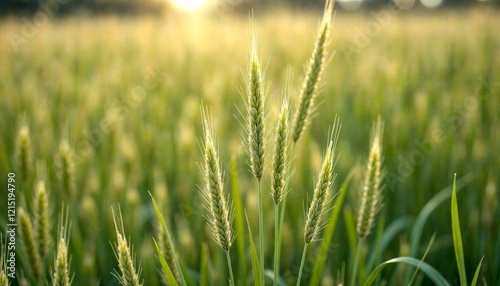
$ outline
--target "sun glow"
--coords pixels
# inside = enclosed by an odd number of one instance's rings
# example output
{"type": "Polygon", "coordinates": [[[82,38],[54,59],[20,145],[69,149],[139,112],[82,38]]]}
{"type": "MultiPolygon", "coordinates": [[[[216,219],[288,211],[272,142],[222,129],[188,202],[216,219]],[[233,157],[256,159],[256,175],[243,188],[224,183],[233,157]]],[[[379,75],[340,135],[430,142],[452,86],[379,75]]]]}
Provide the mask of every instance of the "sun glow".
{"type": "Polygon", "coordinates": [[[194,10],[196,10],[207,4],[208,0],[171,0],[174,5],[181,9],[193,11],[194,10]]]}

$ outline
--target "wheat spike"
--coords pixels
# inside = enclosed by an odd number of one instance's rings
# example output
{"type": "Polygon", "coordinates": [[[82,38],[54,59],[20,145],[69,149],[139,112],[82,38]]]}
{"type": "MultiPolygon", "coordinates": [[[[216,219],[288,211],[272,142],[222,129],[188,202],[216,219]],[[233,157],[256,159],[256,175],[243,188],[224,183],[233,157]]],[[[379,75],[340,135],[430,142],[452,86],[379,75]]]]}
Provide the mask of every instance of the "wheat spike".
{"type": "Polygon", "coordinates": [[[303,131],[309,122],[314,103],[315,98],[318,92],[318,87],[325,64],[327,53],[327,49],[329,44],[330,32],[333,14],[334,1],[330,0],[327,0],[321,24],[319,29],[314,48],[311,58],[310,58],[299,101],[294,117],[292,130],[293,142],[297,142],[302,135],[303,131]]]}
{"type": "Polygon", "coordinates": [[[264,166],[265,138],[265,127],[264,104],[265,99],[263,83],[263,77],[260,63],[257,52],[257,46],[255,33],[253,33],[251,50],[250,54],[249,75],[249,80],[247,90],[248,95],[247,110],[248,115],[247,122],[248,126],[246,127],[248,132],[247,147],[250,158],[250,164],[253,175],[259,180],[262,178],[264,166]]]}
{"type": "Polygon", "coordinates": [[[278,205],[283,199],[286,193],[285,188],[286,185],[288,165],[289,164],[287,156],[288,156],[289,132],[288,128],[289,114],[289,110],[288,101],[285,99],[282,104],[277,127],[276,126],[275,141],[275,149],[273,159],[273,172],[271,184],[271,196],[275,204],[278,205]]]}
{"type": "Polygon", "coordinates": [[[330,139],[330,141],[325,153],[322,165],[316,185],[311,203],[307,214],[305,228],[304,237],[306,244],[315,240],[323,226],[322,218],[327,209],[328,202],[330,201],[331,196],[330,191],[335,177],[333,173],[333,169],[335,164],[334,158],[335,154],[335,148],[340,129],[339,121],[336,118],[330,139]]]}
{"type": "MultiPolygon", "coordinates": [[[[183,284],[182,279],[180,275],[180,271],[178,268],[174,257],[175,253],[168,241],[167,233],[164,230],[160,223],[158,223],[156,228],[157,228],[158,245],[160,249],[178,284],[181,285],[183,284]]],[[[161,278],[164,285],[169,285],[165,276],[162,271],[161,278]]]]}
{"type": "Polygon", "coordinates": [[[134,253],[133,249],[127,241],[124,231],[124,227],[122,217],[120,211],[119,219],[118,223],[113,210],[113,216],[117,238],[117,241],[114,248],[115,254],[118,261],[118,264],[121,275],[115,270],[114,276],[117,278],[121,285],[126,286],[138,286],[142,285],[140,281],[140,277],[141,269],[139,265],[137,272],[136,267],[134,253]]]}
{"type": "Polygon", "coordinates": [[[369,235],[374,223],[382,201],[382,195],[381,193],[382,189],[380,185],[383,176],[381,168],[382,164],[382,145],[383,123],[379,117],[373,129],[374,133],[366,171],[364,185],[361,194],[361,203],[358,214],[357,229],[357,233],[360,238],[364,238],[369,235]]]}
{"type": "Polygon", "coordinates": [[[32,157],[32,151],[30,133],[28,125],[22,125],[19,130],[16,141],[16,154],[17,170],[21,179],[25,182],[29,178],[31,173],[32,157]]]}
{"type": "Polygon", "coordinates": [[[41,259],[39,254],[38,245],[35,235],[33,232],[33,225],[31,219],[22,206],[18,211],[19,225],[19,230],[21,243],[23,247],[24,252],[29,261],[28,268],[30,268],[34,278],[37,280],[42,277],[42,270],[41,259]]]}
{"type": "Polygon", "coordinates": [[[58,169],[58,173],[57,174],[60,181],[61,186],[65,194],[70,197],[73,193],[74,185],[74,164],[73,153],[70,146],[68,142],[64,138],[61,142],[59,146],[59,151],[58,156],[56,161],[58,169]]]}
{"type": "Polygon", "coordinates": [[[68,215],[64,216],[64,206],[61,212],[59,224],[59,237],[57,247],[56,257],[54,263],[54,270],[52,278],[52,286],[71,286],[70,269],[70,263],[68,260],[68,245],[69,241],[68,234],[69,229],[68,226],[68,215]]]}
{"type": "Polygon", "coordinates": [[[36,187],[34,202],[34,223],[36,238],[38,242],[38,248],[41,259],[47,255],[49,248],[51,244],[50,229],[51,230],[49,213],[48,198],[44,181],[39,181],[36,187]]]}
{"type": "Polygon", "coordinates": [[[230,212],[223,190],[223,183],[219,159],[213,140],[211,127],[205,112],[203,116],[204,130],[204,172],[206,183],[206,187],[202,194],[206,202],[206,207],[209,212],[208,220],[211,226],[215,242],[224,250],[228,251],[232,244],[234,238],[232,228],[232,212],[230,212]]]}

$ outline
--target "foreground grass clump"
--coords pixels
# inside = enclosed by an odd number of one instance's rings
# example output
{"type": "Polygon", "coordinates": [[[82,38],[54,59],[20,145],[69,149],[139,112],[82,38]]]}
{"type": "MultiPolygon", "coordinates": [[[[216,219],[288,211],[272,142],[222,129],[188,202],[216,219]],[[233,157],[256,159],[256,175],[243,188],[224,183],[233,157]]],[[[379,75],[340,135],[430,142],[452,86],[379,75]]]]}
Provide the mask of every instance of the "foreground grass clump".
{"type": "MultiPolygon", "coordinates": [[[[127,243],[135,245],[144,285],[158,285],[172,276],[178,285],[229,284],[226,253],[213,241],[197,186],[204,186],[204,175],[195,164],[204,160],[196,139],[203,141],[199,103],[211,106],[213,129],[217,131],[216,147],[221,166],[229,166],[229,157],[235,160],[222,185],[234,203],[234,246],[229,249],[235,285],[256,284],[263,279],[291,285],[297,283],[304,241],[305,211],[313,199],[312,179],[317,177],[335,115],[342,117],[342,132],[336,148],[341,154],[334,167],[340,183],[332,185],[333,207],[323,218],[327,223],[313,252],[310,248],[303,263],[302,284],[349,284],[356,264],[356,282],[377,281],[378,277],[390,285],[401,285],[413,279],[413,285],[470,280],[479,268],[478,280],[496,286],[500,281],[497,271],[500,267],[498,204],[498,153],[494,146],[499,146],[499,90],[500,42],[496,29],[500,20],[488,11],[471,11],[395,16],[362,46],[355,41],[355,33],[373,20],[362,16],[337,15],[326,52],[336,55],[323,68],[313,106],[316,111],[297,141],[289,144],[289,170],[284,173],[284,195],[276,216],[275,200],[263,194],[262,199],[264,246],[260,246],[259,203],[256,178],[245,164],[249,159],[238,137],[243,128],[233,116],[246,105],[236,89],[245,90],[245,77],[240,75],[248,60],[248,19],[224,14],[222,18],[170,23],[155,19],[63,19],[49,22],[24,45],[14,49],[6,37],[0,37],[0,102],[3,108],[0,114],[0,158],[1,182],[6,182],[5,172],[16,171],[19,220],[22,206],[24,224],[38,224],[34,210],[36,186],[41,176],[37,165],[47,165],[45,182],[49,207],[50,241],[46,256],[31,250],[41,266],[30,263],[29,250],[24,250],[21,237],[19,265],[31,285],[36,277],[50,281],[60,238],[50,217],[59,211],[62,201],[70,205],[71,239],[66,243],[74,276],[72,285],[119,284],[110,271],[119,267],[109,243],[117,240],[110,207],[120,203],[127,243]],[[358,245],[355,211],[361,204],[356,192],[363,183],[362,172],[369,158],[370,126],[379,114],[383,119],[384,207],[379,210],[376,221],[360,250],[359,263],[354,262],[358,245]],[[458,267],[450,262],[457,256],[449,207],[452,191],[451,176],[457,172],[456,201],[460,208],[462,252],[458,267]],[[158,202],[169,231],[162,234],[174,258],[168,259],[167,250],[158,238],[158,222],[147,189],[158,202]],[[152,237],[157,241],[173,276],[159,274],[163,271],[152,237]],[[256,280],[253,273],[262,267],[266,268],[256,280]],[[391,259],[414,266],[394,265],[391,259]],[[92,32],[97,24],[103,33],[92,32]],[[427,249],[435,232],[435,242],[427,249]]],[[[258,51],[265,72],[263,112],[269,134],[280,123],[280,93],[287,84],[287,64],[294,75],[287,97],[290,109],[288,135],[292,139],[293,120],[306,76],[302,67],[312,57],[320,13],[272,12],[257,15],[258,51]],[[291,39],[300,39],[300,45],[291,45],[291,39]]],[[[272,192],[273,133],[268,135],[263,157],[265,162],[260,180],[262,193],[272,192]]],[[[10,19],[0,21],[0,33],[20,32],[24,22],[10,19]]],[[[0,207],[0,228],[3,232],[7,223],[5,204],[0,207]]],[[[38,248],[39,242],[35,239],[30,248],[38,248]]],[[[23,237],[36,237],[37,231],[23,237]]]]}

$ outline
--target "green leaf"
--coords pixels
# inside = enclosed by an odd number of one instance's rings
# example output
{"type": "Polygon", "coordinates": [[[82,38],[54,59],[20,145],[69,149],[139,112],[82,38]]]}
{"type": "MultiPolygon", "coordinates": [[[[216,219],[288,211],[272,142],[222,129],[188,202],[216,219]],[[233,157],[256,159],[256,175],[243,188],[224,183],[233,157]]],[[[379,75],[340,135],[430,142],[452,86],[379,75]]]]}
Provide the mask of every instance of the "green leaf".
{"type": "Polygon", "coordinates": [[[428,264],[422,261],[412,257],[397,257],[384,262],[377,266],[369,276],[364,285],[365,286],[372,285],[375,280],[380,272],[387,266],[391,264],[400,263],[404,263],[415,267],[419,267],[419,268],[427,277],[433,281],[435,285],[440,286],[448,286],[450,285],[442,275],[434,268],[428,264]]]}
{"type": "Polygon", "coordinates": [[[177,286],[178,284],[173,274],[164,257],[157,243],[154,238],[153,239],[157,253],[159,259],[164,273],[167,280],[170,285],[177,286]]]}
{"type": "Polygon", "coordinates": [[[478,279],[482,263],[482,262],[484,258],[484,255],[481,259],[481,260],[475,272],[475,274],[473,280],[471,284],[471,286],[476,286],[478,279]]]}
{"type": "MultiPolygon", "coordinates": [[[[158,220],[159,220],[164,232],[165,232],[167,237],[168,243],[173,251],[173,257],[178,269],[183,270],[180,265],[175,252],[175,249],[172,242],[170,234],[167,227],[166,226],[164,219],[158,206],[156,202],[151,193],[148,194],[151,196],[152,201],[158,220]]],[[[182,270],[180,274],[182,282],[182,285],[186,286],[187,285],[185,280],[183,271],[182,270]]]]}
{"type": "MultiPolygon", "coordinates": [[[[451,195],[452,185],[450,185],[440,191],[430,200],[426,204],[422,209],[417,217],[415,221],[411,232],[410,241],[410,256],[413,257],[417,256],[417,253],[420,246],[420,242],[424,227],[428,218],[440,204],[447,200],[451,195]]],[[[457,191],[459,191],[473,179],[473,175],[468,174],[457,181],[457,191]]],[[[411,273],[408,273],[408,280],[411,273]]]]}
{"type": "MultiPolygon", "coordinates": [[[[437,193],[432,199],[428,201],[422,209],[414,222],[410,237],[410,255],[408,256],[414,257],[418,255],[418,251],[420,247],[420,242],[424,227],[428,218],[434,211],[438,206],[451,197],[452,193],[452,185],[449,185],[437,193]]],[[[459,179],[456,184],[457,192],[461,190],[464,186],[471,182],[473,178],[473,174],[467,174],[467,175],[459,179]]],[[[405,285],[407,285],[411,274],[410,270],[407,270],[406,274],[405,285]]]]}
{"type": "Polygon", "coordinates": [[[233,156],[230,163],[231,190],[234,208],[234,225],[237,235],[235,240],[238,257],[238,266],[239,264],[238,272],[240,279],[239,278],[241,284],[246,277],[246,269],[247,271],[246,263],[245,234],[245,226],[243,209],[239,187],[239,183],[237,171],[237,165],[235,157],[233,156]]]}
{"type": "Polygon", "coordinates": [[[460,281],[460,285],[467,285],[466,272],[465,267],[463,247],[460,226],[457,201],[456,194],[456,174],[455,174],[453,186],[451,205],[452,232],[453,236],[453,241],[456,259],[459,273],[460,281]]]}
{"type": "Polygon", "coordinates": [[[353,170],[351,170],[345,179],[341,187],[334,204],[334,208],[331,212],[329,220],[327,225],[323,233],[323,238],[320,244],[313,268],[312,277],[309,285],[319,285],[321,282],[322,275],[325,264],[328,259],[330,246],[333,236],[343,204],[345,196],[347,192],[348,187],[353,174],[353,170]]]}
{"type": "Polygon", "coordinates": [[[412,220],[407,216],[397,219],[388,226],[384,232],[380,243],[371,253],[368,259],[367,266],[367,271],[372,269],[376,259],[381,259],[376,257],[383,253],[393,239],[397,236],[397,234],[411,225],[412,220]]]}
{"type": "Polygon", "coordinates": [[[259,262],[256,249],[254,242],[252,233],[248,219],[248,217],[245,212],[245,214],[248,228],[249,239],[251,254],[252,266],[255,286],[262,286],[261,279],[261,275],[260,271],[259,262]]]}

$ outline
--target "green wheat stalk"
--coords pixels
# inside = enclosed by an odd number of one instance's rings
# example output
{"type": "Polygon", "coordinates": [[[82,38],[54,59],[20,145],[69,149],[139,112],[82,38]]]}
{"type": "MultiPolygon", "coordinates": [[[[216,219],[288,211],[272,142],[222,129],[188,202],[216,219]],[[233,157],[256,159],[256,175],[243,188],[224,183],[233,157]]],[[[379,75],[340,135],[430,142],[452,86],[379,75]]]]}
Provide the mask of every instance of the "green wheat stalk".
{"type": "MultiPolygon", "coordinates": [[[[264,158],[266,145],[265,136],[265,123],[264,108],[265,96],[263,84],[263,76],[257,50],[257,42],[255,32],[255,27],[252,27],[252,40],[250,54],[250,60],[248,74],[248,81],[247,88],[248,100],[246,106],[248,115],[246,120],[247,142],[246,146],[250,159],[250,165],[252,173],[258,182],[258,202],[259,224],[259,247],[260,253],[259,260],[261,273],[264,273],[264,234],[263,207],[261,181],[263,173],[265,157],[264,158]]],[[[262,285],[264,282],[264,275],[262,277],[262,285]]]]}
{"type": "Polygon", "coordinates": [[[383,123],[380,116],[373,128],[372,142],[365,175],[365,179],[361,194],[361,204],[358,211],[357,224],[356,231],[359,239],[354,262],[351,281],[351,285],[355,285],[359,258],[364,239],[369,235],[375,221],[377,214],[380,209],[382,200],[382,193],[381,182],[383,177],[382,164],[382,147],[383,123]]]}
{"type": "Polygon", "coordinates": [[[204,175],[206,183],[205,189],[201,192],[205,200],[205,206],[209,213],[207,218],[211,227],[213,236],[216,243],[225,251],[230,277],[230,285],[235,285],[230,256],[230,248],[234,240],[234,235],[232,227],[233,213],[230,206],[227,201],[227,198],[223,191],[223,181],[219,158],[214,142],[212,130],[207,113],[202,111],[203,115],[204,143],[204,175]]]}
{"type": "Polygon", "coordinates": [[[335,149],[340,130],[340,124],[338,118],[336,118],[332,131],[327,149],[323,159],[323,161],[318,180],[315,187],[312,201],[311,202],[307,213],[304,234],[304,240],[305,242],[297,282],[297,286],[300,285],[302,276],[305,259],[308,247],[310,243],[316,241],[318,236],[324,225],[323,218],[328,209],[328,205],[332,197],[331,190],[335,177],[333,171],[335,164],[335,149]]]}
{"type": "Polygon", "coordinates": [[[280,233],[281,228],[279,215],[280,205],[286,194],[286,189],[289,164],[288,154],[289,136],[288,122],[289,120],[289,108],[288,101],[285,97],[283,101],[275,133],[275,146],[273,160],[273,172],[271,182],[271,197],[275,205],[275,230],[274,263],[274,286],[277,285],[279,270],[279,247],[281,234],[280,233]]]}

